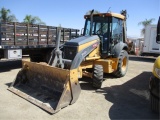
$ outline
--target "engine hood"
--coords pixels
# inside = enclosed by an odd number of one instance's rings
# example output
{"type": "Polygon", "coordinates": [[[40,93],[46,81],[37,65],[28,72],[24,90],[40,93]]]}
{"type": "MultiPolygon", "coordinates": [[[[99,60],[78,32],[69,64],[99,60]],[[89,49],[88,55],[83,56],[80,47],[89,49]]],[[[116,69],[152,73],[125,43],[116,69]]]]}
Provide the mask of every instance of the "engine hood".
{"type": "Polygon", "coordinates": [[[86,43],[97,39],[98,41],[99,37],[97,35],[94,35],[90,36],[84,36],[73,39],[71,39],[71,40],[66,42],[64,45],[69,46],[67,45],[72,46],[78,46],[86,43]]]}

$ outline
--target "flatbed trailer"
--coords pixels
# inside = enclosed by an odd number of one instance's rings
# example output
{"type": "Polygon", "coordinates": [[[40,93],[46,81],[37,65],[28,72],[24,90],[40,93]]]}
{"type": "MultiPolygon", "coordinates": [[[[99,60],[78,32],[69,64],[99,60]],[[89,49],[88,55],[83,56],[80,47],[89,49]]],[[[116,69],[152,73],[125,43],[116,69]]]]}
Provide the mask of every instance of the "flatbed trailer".
{"type": "MultiPolygon", "coordinates": [[[[52,26],[40,25],[23,23],[13,22],[6,22],[4,23],[0,23],[0,59],[4,58],[9,59],[21,59],[22,57],[22,55],[29,55],[31,60],[35,62],[48,61],[50,55],[52,50],[55,48],[58,30],[58,27],[52,26]]],[[[67,41],[73,38],[75,38],[79,36],[78,32],[80,31],[77,29],[65,28],[61,28],[61,32],[62,34],[60,43],[63,44],[67,41]]]]}

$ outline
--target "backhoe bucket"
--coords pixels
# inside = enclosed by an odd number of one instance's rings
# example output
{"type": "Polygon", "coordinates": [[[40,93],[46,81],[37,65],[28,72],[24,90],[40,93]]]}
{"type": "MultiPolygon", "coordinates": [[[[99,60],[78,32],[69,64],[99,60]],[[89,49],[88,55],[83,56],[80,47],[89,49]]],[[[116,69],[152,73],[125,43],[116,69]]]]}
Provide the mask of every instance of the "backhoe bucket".
{"type": "Polygon", "coordinates": [[[76,73],[74,71],[53,67],[43,63],[36,63],[24,61],[22,63],[23,68],[19,71],[14,81],[8,89],[9,90],[27,100],[45,110],[51,113],[54,113],[58,111],[62,108],[74,103],[78,98],[81,90],[78,81],[77,75],[73,75],[76,73]]]}

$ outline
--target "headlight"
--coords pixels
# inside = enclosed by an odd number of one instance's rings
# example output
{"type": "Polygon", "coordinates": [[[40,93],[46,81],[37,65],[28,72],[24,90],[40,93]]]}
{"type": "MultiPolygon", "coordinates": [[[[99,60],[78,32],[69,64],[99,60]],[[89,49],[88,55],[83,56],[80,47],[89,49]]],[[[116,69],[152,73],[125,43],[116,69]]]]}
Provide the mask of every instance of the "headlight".
{"type": "Polygon", "coordinates": [[[156,68],[155,67],[155,71],[158,77],[160,78],[160,69],[156,68]]]}

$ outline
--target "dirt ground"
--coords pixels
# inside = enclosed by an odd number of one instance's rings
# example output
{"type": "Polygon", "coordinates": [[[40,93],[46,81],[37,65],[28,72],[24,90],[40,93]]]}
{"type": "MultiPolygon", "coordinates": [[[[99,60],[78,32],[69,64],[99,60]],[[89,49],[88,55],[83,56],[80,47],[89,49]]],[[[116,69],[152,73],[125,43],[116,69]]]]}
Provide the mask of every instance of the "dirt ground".
{"type": "Polygon", "coordinates": [[[129,68],[126,76],[121,78],[115,78],[110,75],[105,75],[106,80],[103,83],[102,88],[97,90],[93,89],[91,85],[86,79],[81,79],[80,84],[82,90],[80,96],[78,100],[75,104],[69,106],[61,110],[57,113],[52,115],[43,110],[20,97],[14,94],[7,90],[8,87],[14,79],[17,73],[21,67],[21,60],[11,61],[0,61],[0,120],[12,120],[10,119],[19,120],[43,120],[41,119],[50,120],[73,120],[77,119],[82,120],[80,119],[87,120],[97,120],[120,119],[159,119],[159,115],[154,113],[150,110],[149,93],[148,89],[149,79],[152,73],[151,73],[153,65],[155,58],[147,58],[131,56],[130,55],[129,68]]]}

